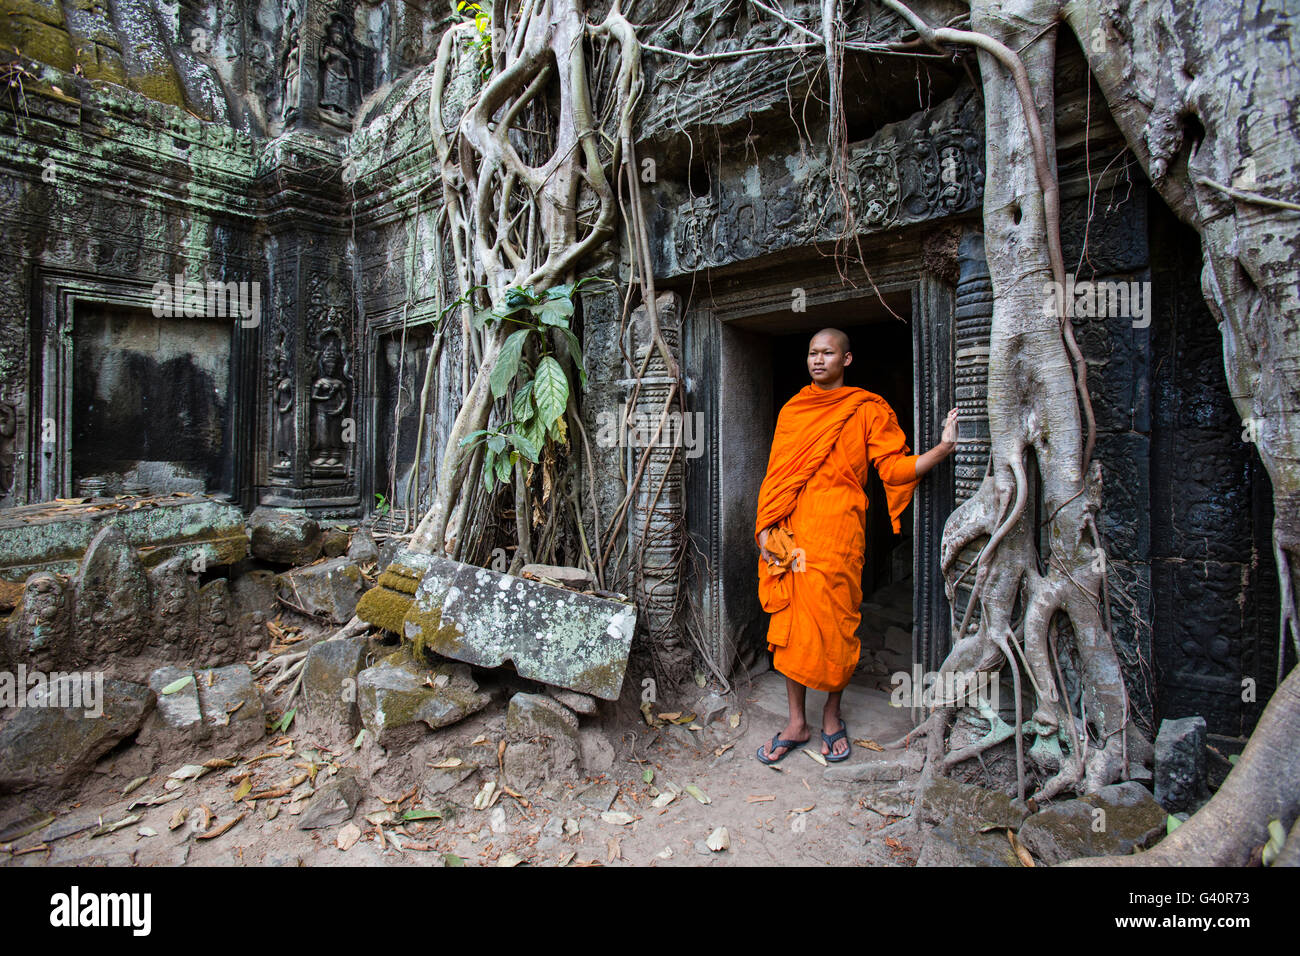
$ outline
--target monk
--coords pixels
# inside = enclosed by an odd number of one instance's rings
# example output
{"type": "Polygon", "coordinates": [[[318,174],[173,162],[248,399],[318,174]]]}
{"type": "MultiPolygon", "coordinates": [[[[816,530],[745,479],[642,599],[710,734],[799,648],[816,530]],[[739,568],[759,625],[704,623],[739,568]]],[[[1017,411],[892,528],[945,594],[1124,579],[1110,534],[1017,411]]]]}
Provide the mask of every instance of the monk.
{"type": "Polygon", "coordinates": [[[861,585],[865,545],[868,468],[874,465],[882,481],[894,533],[921,477],[955,451],[957,409],[949,411],[939,443],[922,455],[912,456],[893,410],[883,398],[863,389],[844,386],[844,370],[853,362],[848,337],[838,329],[822,329],[811,340],[806,362],[812,381],[785,404],[778,417],[769,463],[759,494],[755,533],[761,556],[758,569],[760,602],[770,616],[768,643],[775,669],[785,675],[790,720],[758,753],[758,760],[771,765],[812,737],[805,710],[807,687],[828,693],[822,716],[822,752],[831,763],[847,759],[851,750],[841,712],[841,696],[858,664],[861,585]]]}

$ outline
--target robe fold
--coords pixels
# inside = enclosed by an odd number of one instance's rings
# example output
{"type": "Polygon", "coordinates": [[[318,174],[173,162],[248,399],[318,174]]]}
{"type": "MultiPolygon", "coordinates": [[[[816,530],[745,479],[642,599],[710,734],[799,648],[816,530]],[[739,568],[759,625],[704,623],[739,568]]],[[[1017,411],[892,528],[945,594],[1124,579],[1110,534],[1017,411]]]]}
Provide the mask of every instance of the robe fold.
{"type": "Polygon", "coordinates": [[[856,634],[860,622],[861,584],[865,546],[868,468],[874,465],[884,485],[887,507],[895,534],[917,483],[915,461],[893,411],[881,396],[849,385],[826,391],[810,383],[785,404],[778,417],[767,471],[759,493],[754,540],[764,529],[776,525],[790,533],[796,553],[785,565],[771,568],[760,554],[758,569],[760,603],[771,616],[767,640],[777,671],[808,687],[831,692],[844,689],[856,668],[861,646],[856,634]]]}

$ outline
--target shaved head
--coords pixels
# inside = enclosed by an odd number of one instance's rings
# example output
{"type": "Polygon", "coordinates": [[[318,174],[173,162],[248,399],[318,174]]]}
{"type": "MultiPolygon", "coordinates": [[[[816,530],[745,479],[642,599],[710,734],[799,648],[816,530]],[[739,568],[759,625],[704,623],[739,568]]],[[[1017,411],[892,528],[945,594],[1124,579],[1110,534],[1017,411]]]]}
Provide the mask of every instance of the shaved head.
{"type": "Polygon", "coordinates": [[[848,336],[841,330],[834,328],[824,328],[816,333],[813,337],[813,341],[822,336],[827,336],[831,337],[841,352],[850,352],[850,342],[848,336]]]}
{"type": "Polygon", "coordinates": [[[852,363],[849,339],[843,331],[833,328],[826,328],[817,332],[810,341],[808,352],[808,370],[814,384],[824,389],[833,389],[843,385],[845,368],[852,363]]]}

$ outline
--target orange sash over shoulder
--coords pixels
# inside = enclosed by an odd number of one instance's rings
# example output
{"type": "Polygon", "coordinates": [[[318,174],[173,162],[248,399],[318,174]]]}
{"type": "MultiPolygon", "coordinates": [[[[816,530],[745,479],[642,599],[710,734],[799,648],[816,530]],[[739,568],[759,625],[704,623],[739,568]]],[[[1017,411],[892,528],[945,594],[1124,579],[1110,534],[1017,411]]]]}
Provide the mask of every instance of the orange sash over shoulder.
{"type": "MultiPolygon", "coordinates": [[[[782,409],[777,422],[767,471],[759,492],[754,541],[765,528],[781,524],[794,509],[799,493],[824,462],[837,441],[844,426],[862,404],[870,398],[870,393],[860,388],[844,387],[827,390],[810,384],[796,394],[782,409]]],[[[790,599],[789,560],[773,567],[759,554],[759,599],[764,610],[771,613],[787,606],[790,599]]],[[[780,556],[771,546],[773,536],[769,536],[769,551],[780,556]]]]}

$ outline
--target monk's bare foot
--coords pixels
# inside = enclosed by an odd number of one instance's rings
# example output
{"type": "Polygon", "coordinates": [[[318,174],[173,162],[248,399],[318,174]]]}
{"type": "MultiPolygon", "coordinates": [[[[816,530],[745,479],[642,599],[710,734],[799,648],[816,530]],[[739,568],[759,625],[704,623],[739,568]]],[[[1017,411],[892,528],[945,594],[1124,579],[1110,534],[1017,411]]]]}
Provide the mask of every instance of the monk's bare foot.
{"type": "MultiPolygon", "coordinates": [[[[788,723],[778,735],[780,739],[802,744],[807,743],[811,738],[811,729],[805,721],[800,723],[788,723]]],[[[782,757],[792,749],[781,746],[771,747],[772,742],[770,738],[762,747],[762,751],[766,759],[772,760],[782,757]]]]}
{"type": "MultiPolygon", "coordinates": [[[[832,709],[828,708],[824,710],[822,729],[826,736],[832,736],[840,731],[842,718],[839,707],[832,709]]],[[[847,752],[849,748],[847,737],[836,740],[830,749],[823,740],[820,752],[824,755],[841,755],[847,752]]]]}

